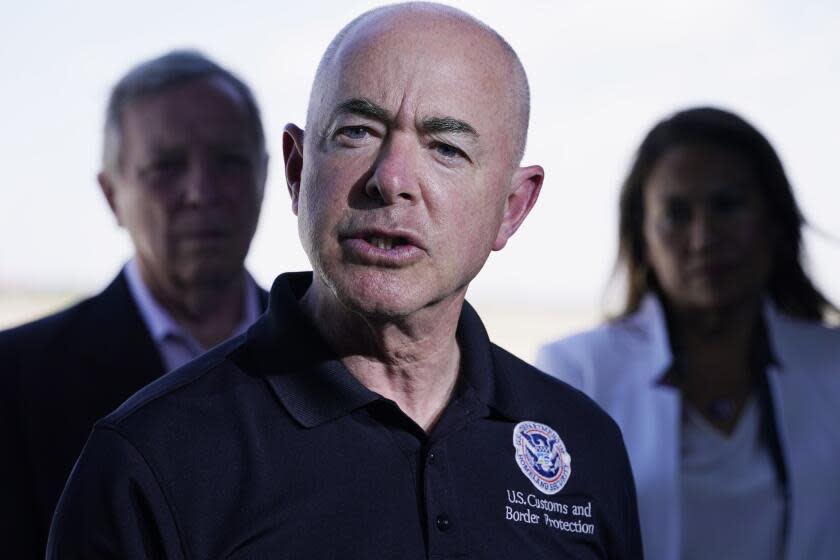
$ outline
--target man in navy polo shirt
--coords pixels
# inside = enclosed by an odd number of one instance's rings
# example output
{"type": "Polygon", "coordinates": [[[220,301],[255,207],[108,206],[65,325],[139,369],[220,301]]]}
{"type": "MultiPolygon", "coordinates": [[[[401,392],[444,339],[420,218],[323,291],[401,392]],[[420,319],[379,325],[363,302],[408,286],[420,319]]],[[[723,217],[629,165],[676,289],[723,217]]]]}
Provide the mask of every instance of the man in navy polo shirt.
{"type": "Polygon", "coordinates": [[[460,11],[434,4],[407,4],[375,9],[350,22],[333,40],[318,67],[305,130],[288,124],[283,141],[288,189],[314,273],[281,274],[272,287],[269,311],[247,332],[143,390],[96,426],[65,490],[51,529],[49,558],[641,558],[641,549],[633,483],[621,437],[615,424],[582,394],[544,375],[489,342],[481,321],[464,299],[467,286],[493,250],[501,250],[534,205],[544,177],[541,166],[520,167],[528,121],[528,84],[517,54],[494,31],[460,11]]]}

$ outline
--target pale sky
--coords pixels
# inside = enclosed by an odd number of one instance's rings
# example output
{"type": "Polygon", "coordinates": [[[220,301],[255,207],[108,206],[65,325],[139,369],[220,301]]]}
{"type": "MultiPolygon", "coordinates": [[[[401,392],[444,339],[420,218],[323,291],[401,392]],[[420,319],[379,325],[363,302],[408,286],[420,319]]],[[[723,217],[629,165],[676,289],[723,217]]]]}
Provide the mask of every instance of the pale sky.
{"type": "MultiPolygon", "coordinates": [[[[598,307],[614,259],[618,188],[637,144],[655,122],[672,111],[698,104],[712,104],[739,112],[767,135],[783,159],[806,217],[836,240],[806,234],[818,283],[836,302],[840,299],[840,172],[834,151],[840,144],[840,3],[828,0],[803,2],[744,0],[602,2],[595,0],[493,2],[451,1],[497,29],[521,55],[533,89],[531,132],[524,164],[539,163],[546,168],[546,183],[535,210],[505,250],[494,254],[470,290],[470,297],[479,301],[598,307]]],[[[53,2],[37,1],[7,4],[0,19],[0,106],[4,107],[0,152],[0,289],[96,291],[106,285],[131,253],[127,235],[117,228],[94,180],[100,161],[102,118],[109,88],[131,65],[175,48],[197,48],[240,75],[252,87],[262,107],[272,161],[262,218],[247,264],[266,288],[278,272],[308,268],[285,188],[280,140],[285,122],[303,123],[307,96],[318,59],[332,36],[352,17],[379,3],[363,1],[319,2],[174,0],[53,2]]]]}

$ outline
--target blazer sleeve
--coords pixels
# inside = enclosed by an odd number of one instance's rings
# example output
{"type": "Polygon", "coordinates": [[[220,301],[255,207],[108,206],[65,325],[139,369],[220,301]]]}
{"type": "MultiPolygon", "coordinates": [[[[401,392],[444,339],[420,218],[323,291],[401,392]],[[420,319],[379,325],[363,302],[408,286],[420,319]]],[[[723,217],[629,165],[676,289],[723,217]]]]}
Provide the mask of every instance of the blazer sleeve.
{"type": "Polygon", "coordinates": [[[100,425],[94,429],[79,458],[64,489],[52,521],[47,547],[47,560],[114,559],[139,560],[143,559],[180,560],[186,557],[174,516],[162,488],[149,465],[137,448],[113,427],[100,425]]]}
{"type": "Polygon", "coordinates": [[[0,463],[0,535],[3,551],[11,558],[43,558],[46,523],[38,517],[35,505],[35,492],[26,439],[24,435],[23,414],[19,385],[21,374],[18,364],[18,356],[8,349],[5,337],[0,343],[0,361],[3,365],[0,375],[0,440],[6,452],[0,463]]]}
{"type": "Polygon", "coordinates": [[[565,341],[561,341],[543,346],[539,349],[535,362],[535,366],[542,371],[554,377],[591,396],[591,389],[586,381],[583,369],[580,364],[571,354],[565,341]]]}

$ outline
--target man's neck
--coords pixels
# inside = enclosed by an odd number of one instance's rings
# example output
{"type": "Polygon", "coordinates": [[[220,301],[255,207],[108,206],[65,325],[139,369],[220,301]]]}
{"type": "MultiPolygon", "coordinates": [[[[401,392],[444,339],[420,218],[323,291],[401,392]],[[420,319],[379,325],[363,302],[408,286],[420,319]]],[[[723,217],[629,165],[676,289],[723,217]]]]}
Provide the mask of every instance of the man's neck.
{"type": "Polygon", "coordinates": [[[446,407],[455,389],[460,365],[460,353],[455,334],[463,300],[463,293],[406,317],[391,319],[372,319],[351,311],[344,307],[327,288],[317,289],[315,280],[301,301],[301,307],[353,376],[369,389],[397,403],[401,410],[425,431],[430,432],[446,407]]]}
{"type": "Polygon", "coordinates": [[[245,270],[225,282],[191,285],[153,277],[148,274],[140,261],[139,270],[144,283],[151,294],[177,324],[183,328],[205,348],[209,348],[231,337],[245,316],[245,284],[247,277],[245,270]]]}

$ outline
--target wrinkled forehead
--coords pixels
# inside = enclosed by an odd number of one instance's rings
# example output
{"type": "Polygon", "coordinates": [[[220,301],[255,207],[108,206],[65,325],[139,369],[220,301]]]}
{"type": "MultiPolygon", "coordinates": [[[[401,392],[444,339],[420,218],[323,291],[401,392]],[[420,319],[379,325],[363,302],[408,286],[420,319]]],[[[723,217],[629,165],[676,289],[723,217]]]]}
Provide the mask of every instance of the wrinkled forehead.
{"type": "Polygon", "coordinates": [[[338,47],[321,77],[317,111],[321,117],[328,116],[335,106],[348,99],[365,98],[375,102],[392,112],[407,111],[415,116],[444,115],[475,121],[480,126],[491,120],[498,120],[512,113],[512,97],[506,76],[510,75],[511,62],[500,43],[486,30],[471,22],[425,14],[408,20],[383,17],[365,23],[350,31],[338,47]]]}

